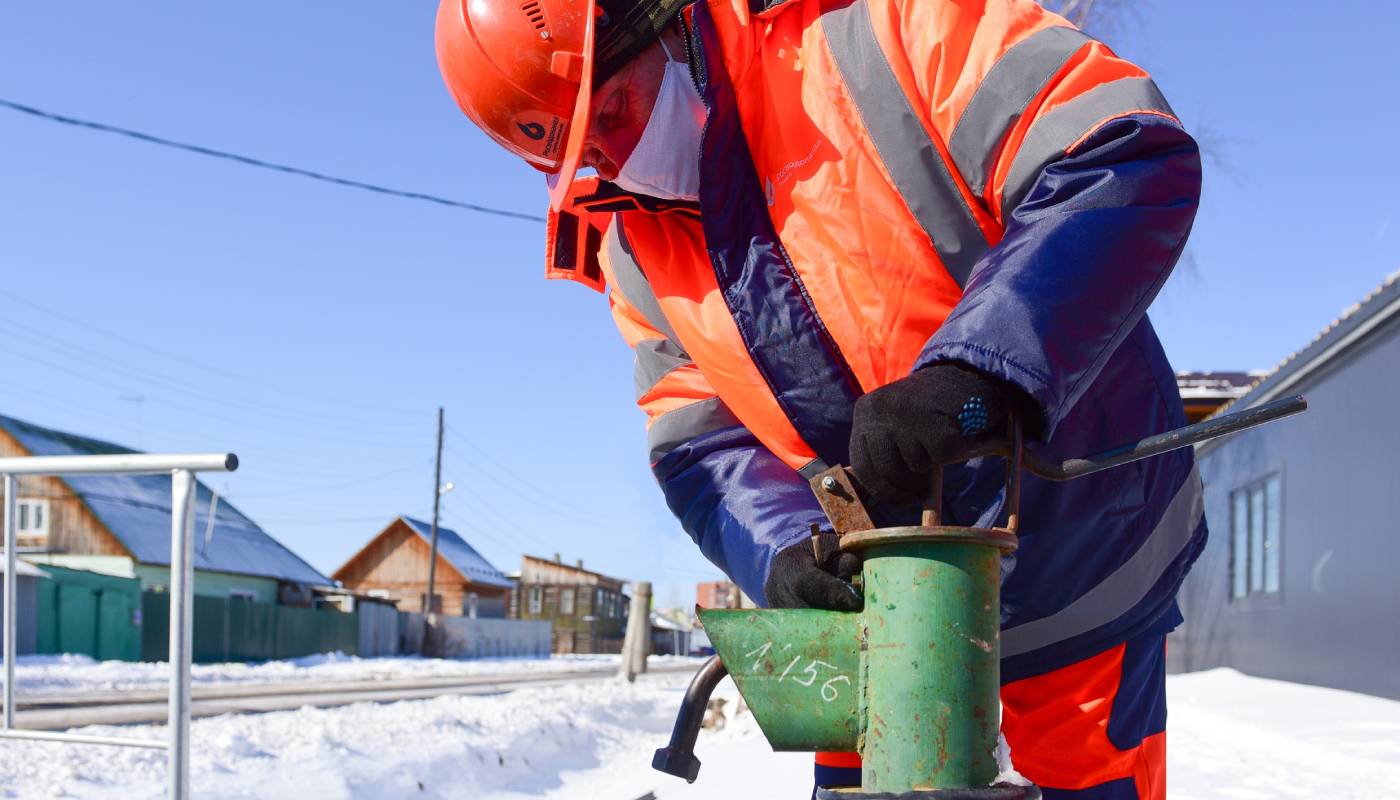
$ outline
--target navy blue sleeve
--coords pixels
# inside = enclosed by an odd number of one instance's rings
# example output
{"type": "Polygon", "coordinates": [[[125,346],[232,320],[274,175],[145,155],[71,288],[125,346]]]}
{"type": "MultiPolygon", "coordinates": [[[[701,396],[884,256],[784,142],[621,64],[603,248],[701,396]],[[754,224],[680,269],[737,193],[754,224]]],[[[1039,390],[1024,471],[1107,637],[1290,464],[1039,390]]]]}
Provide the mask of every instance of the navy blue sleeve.
{"type": "Polygon", "coordinates": [[[1037,400],[1045,414],[1041,437],[1048,439],[1154,299],[1182,251],[1196,211],[1200,188],[1200,158],[1195,141],[1175,122],[1157,115],[1133,115],[1110,121],[1059,160],[1046,165],[1029,192],[1009,216],[1004,238],[983,256],[971,273],[962,298],[922,352],[915,369],[942,361],[961,361],[1017,385],[1037,400]]]}
{"type": "Polygon", "coordinates": [[[805,479],[770,452],[744,427],[730,427],[703,434],[673,449],[652,467],[670,508],[707,559],[720,568],[756,603],[766,607],[764,587],[775,552],[810,535],[810,524],[827,522],[805,479]]]}

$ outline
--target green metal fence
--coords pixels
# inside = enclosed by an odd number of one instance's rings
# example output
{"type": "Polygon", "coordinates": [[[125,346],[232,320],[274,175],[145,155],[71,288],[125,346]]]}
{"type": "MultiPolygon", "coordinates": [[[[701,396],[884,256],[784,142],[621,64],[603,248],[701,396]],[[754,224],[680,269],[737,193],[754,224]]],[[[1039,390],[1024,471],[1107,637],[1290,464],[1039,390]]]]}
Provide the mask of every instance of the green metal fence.
{"type": "MultiPolygon", "coordinates": [[[[43,654],[84,654],[99,660],[162,661],[168,659],[169,595],[163,592],[142,592],[139,580],[47,565],[42,568],[50,577],[37,583],[36,652],[43,654]]],[[[357,614],[328,609],[297,608],[243,599],[195,596],[193,611],[193,657],[196,662],[251,661],[287,658],[336,651],[358,653],[359,627],[357,614]]]]}
{"type": "MultiPolygon", "coordinates": [[[[334,651],[357,653],[359,632],[357,615],[330,609],[311,609],[260,603],[245,599],[196,596],[194,600],[193,658],[197,662],[249,661],[295,657],[334,651]]],[[[145,623],[141,639],[141,660],[165,660],[167,649],[169,599],[165,593],[145,592],[141,601],[145,623]]]]}
{"type": "Polygon", "coordinates": [[[142,600],[139,580],[46,565],[44,569],[49,578],[38,583],[37,633],[36,652],[46,654],[69,653],[87,655],[100,660],[137,660],[142,654],[142,600]]]}

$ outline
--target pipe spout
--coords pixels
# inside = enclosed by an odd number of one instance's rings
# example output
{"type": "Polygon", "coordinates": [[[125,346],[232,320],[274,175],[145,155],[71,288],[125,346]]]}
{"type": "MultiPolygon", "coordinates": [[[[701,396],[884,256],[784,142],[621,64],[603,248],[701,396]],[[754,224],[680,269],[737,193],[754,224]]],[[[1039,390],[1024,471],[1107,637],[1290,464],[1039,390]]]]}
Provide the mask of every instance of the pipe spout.
{"type": "Polygon", "coordinates": [[[729,673],[718,656],[712,656],[701,668],[691,682],[686,692],[668,745],[655,751],[652,763],[653,769],[685,779],[689,783],[693,783],[698,775],[700,764],[694,753],[694,747],[700,731],[710,696],[718,684],[729,673]]]}

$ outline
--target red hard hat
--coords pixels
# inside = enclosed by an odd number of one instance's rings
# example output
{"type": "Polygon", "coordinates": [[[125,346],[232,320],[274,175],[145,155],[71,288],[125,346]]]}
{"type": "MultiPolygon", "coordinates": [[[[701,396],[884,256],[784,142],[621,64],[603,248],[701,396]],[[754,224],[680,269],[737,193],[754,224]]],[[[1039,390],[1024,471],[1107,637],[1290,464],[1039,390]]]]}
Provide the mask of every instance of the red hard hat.
{"type": "Polygon", "coordinates": [[[561,207],[574,177],[583,146],[591,100],[596,8],[595,0],[441,0],[436,23],[436,49],[439,66],[447,86],[464,112],[495,141],[550,176],[551,206],[561,207]]]}

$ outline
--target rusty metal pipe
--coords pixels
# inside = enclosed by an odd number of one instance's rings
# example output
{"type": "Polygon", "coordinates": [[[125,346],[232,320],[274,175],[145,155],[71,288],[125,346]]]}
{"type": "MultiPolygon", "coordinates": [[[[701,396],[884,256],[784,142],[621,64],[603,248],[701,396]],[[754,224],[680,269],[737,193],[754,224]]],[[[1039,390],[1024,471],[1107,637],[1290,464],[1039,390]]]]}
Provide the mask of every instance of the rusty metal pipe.
{"type": "Polygon", "coordinates": [[[694,747],[704,719],[710,697],[716,687],[729,673],[717,654],[707,660],[692,680],[687,689],[668,745],[655,751],[652,763],[654,769],[685,779],[689,783],[693,783],[698,775],[700,762],[694,754],[694,747]]]}

